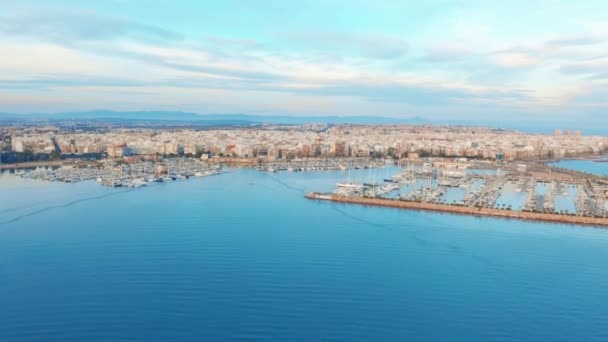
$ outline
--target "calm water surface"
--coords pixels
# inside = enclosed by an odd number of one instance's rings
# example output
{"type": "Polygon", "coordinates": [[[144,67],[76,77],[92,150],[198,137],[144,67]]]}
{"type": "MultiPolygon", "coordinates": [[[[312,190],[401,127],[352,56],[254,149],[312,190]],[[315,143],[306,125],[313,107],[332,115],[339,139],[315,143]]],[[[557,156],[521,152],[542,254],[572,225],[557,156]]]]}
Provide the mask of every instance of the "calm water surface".
{"type": "Polygon", "coordinates": [[[344,180],[344,172],[263,174],[252,170],[237,170],[219,176],[162,184],[135,190],[103,188],[94,183],[62,184],[22,180],[4,173],[0,179],[0,341],[73,341],[77,340],[132,341],[270,340],[277,341],[489,341],[606,341],[608,332],[608,230],[601,229],[356,206],[306,200],[303,195],[310,190],[331,191],[334,182],[344,180]]]}
{"type": "MultiPolygon", "coordinates": [[[[586,172],[599,175],[608,176],[608,162],[598,162],[591,160],[562,160],[555,163],[550,163],[550,165],[574,170],[579,171],[586,172]]],[[[604,156],[602,159],[608,160],[608,156],[604,156]]]]}

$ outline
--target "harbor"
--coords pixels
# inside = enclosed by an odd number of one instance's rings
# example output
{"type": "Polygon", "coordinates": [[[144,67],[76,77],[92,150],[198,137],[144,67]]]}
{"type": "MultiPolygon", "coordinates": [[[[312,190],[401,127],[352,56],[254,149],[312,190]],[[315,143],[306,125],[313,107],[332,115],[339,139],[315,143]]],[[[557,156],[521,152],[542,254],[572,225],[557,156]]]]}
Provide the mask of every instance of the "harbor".
{"type": "Polygon", "coordinates": [[[312,192],[307,198],[340,202],[446,212],[482,216],[490,216],[559,222],[608,226],[608,180],[604,177],[587,177],[572,171],[563,174],[555,173],[551,167],[535,165],[503,165],[495,164],[483,169],[477,169],[475,165],[464,160],[448,163],[443,160],[434,160],[416,166],[410,163],[397,167],[392,176],[379,176],[389,170],[370,169],[366,177],[360,179],[361,173],[353,176],[353,170],[346,170],[344,181],[338,182],[332,192],[312,192]]]}
{"type": "Polygon", "coordinates": [[[284,161],[262,162],[257,167],[258,171],[278,172],[280,171],[301,172],[346,170],[350,168],[357,170],[372,169],[394,164],[394,160],[388,159],[352,158],[307,158],[305,159],[283,160],[284,161]]]}
{"type": "Polygon", "coordinates": [[[38,167],[34,169],[16,170],[15,174],[23,178],[58,182],[73,183],[93,180],[104,186],[113,187],[125,187],[138,188],[152,183],[165,182],[188,179],[192,177],[204,177],[223,173],[220,165],[210,165],[195,159],[183,158],[175,158],[160,161],[140,160],[130,163],[119,163],[110,159],[97,163],[85,165],[64,165],[57,167],[38,167]]]}

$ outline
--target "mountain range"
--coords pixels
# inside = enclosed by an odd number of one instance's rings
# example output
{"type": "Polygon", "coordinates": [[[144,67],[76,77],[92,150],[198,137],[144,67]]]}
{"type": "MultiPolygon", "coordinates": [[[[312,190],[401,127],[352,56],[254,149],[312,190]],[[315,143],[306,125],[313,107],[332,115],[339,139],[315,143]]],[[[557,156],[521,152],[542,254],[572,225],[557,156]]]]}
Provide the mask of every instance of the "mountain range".
{"type": "Polygon", "coordinates": [[[400,123],[421,124],[429,122],[421,117],[403,118],[397,118],[370,116],[298,116],[274,115],[228,114],[199,114],[191,112],[175,111],[136,111],[122,112],[106,110],[92,110],[92,111],[43,114],[22,114],[0,113],[0,119],[6,120],[29,121],[63,121],[68,120],[89,121],[132,121],[184,123],[188,122],[196,124],[212,123],[257,124],[295,124],[314,123],[337,124],[341,123],[360,124],[387,124],[400,123]]]}

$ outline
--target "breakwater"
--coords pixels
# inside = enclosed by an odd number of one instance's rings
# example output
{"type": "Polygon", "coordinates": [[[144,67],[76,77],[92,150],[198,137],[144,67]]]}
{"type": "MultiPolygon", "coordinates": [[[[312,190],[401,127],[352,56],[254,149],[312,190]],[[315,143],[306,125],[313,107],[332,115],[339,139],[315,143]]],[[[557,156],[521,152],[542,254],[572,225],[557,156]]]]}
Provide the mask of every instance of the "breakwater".
{"type": "Polygon", "coordinates": [[[375,198],[371,198],[356,196],[345,196],[333,194],[313,193],[306,194],[307,198],[311,199],[365,205],[389,207],[407,209],[432,211],[466,215],[483,216],[515,219],[561,223],[570,224],[590,225],[608,227],[608,218],[604,217],[597,217],[566,215],[524,211],[517,211],[501,209],[462,206],[434,203],[410,201],[375,198]]]}

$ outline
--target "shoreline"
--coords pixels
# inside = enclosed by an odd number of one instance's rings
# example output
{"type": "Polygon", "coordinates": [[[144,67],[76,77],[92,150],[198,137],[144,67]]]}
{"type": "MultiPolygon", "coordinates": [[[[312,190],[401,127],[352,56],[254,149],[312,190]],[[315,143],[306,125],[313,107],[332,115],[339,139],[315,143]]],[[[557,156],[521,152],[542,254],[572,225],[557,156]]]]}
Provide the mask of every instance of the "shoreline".
{"type": "Polygon", "coordinates": [[[343,203],[395,208],[401,209],[418,210],[448,213],[462,215],[511,219],[569,224],[597,226],[599,227],[608,228],[608,217],[591,217],[585,216],[563,215],[535,212],[506,210],[491,208],[469,207],[423,202],[419,202],[376,198],[350,197],[332,194],[325,194],[313,192],[304,196],[312,200],[322,200],[343,203]]]}
{"type": "Polygon", "coordinates": [[[10,170],[29,169],[39,167],[58,167],[66,165],[74,165],[78,166],[90,164],[95,161],[88,160],[82,159],[73,159],[71,160],[63,160],[41,161],[22,162],[16,163],[12,163],[0,164],[0,170],[10,170]]]}

